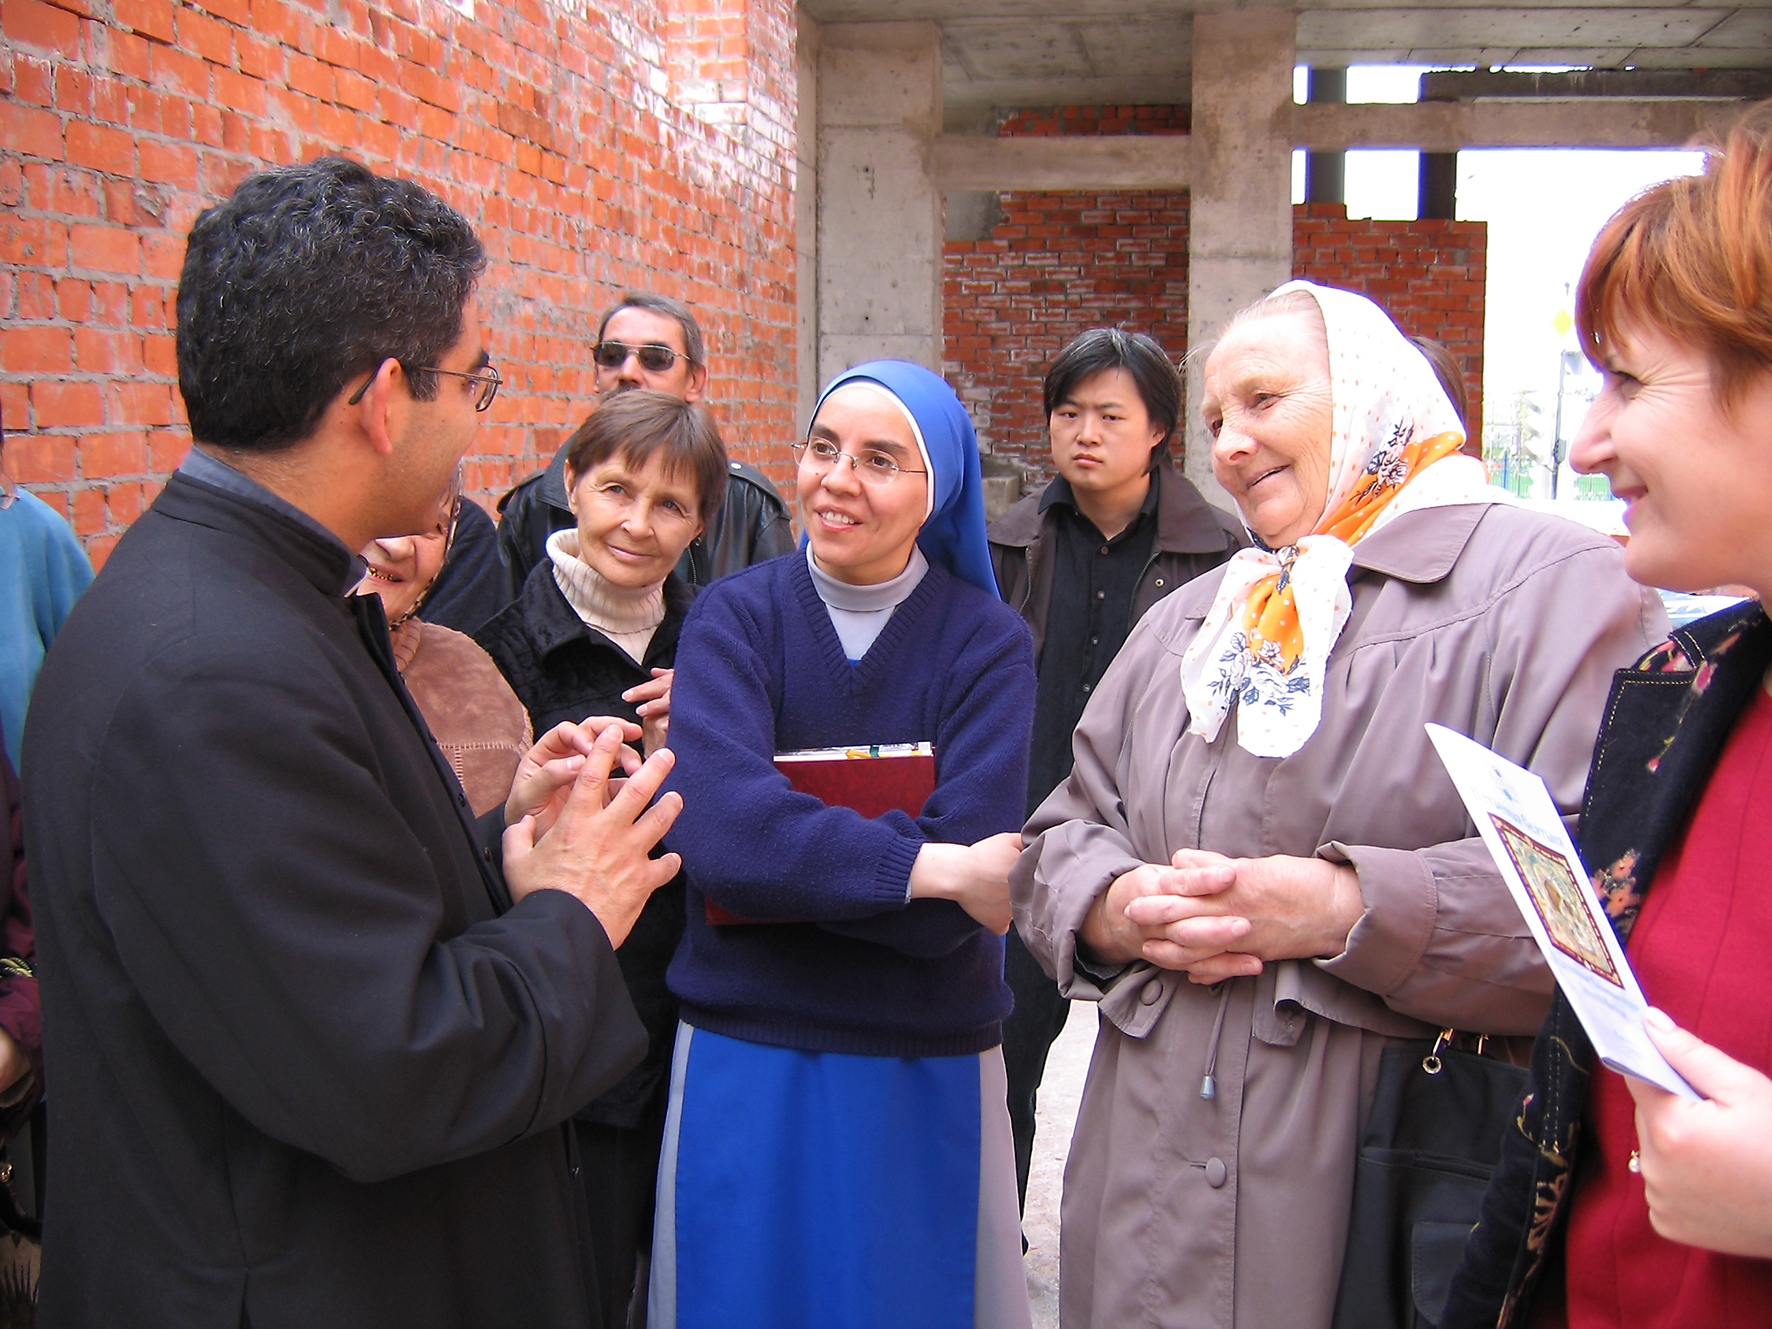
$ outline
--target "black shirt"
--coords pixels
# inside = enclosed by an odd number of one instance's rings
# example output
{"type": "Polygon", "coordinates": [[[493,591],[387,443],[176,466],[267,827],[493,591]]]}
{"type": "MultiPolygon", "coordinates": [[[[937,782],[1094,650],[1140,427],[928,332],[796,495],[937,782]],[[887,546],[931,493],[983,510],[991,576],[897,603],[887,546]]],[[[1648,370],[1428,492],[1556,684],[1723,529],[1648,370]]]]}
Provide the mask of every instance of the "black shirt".
{"type": "Polygon", "coordinates": [[[1052,596],[1038,671],[1027,808],[1029,815],[1071,771],[1073,732],[1095,687],[1129,634],[1134,593],[1155,548],[1158,485],[1154,475],[1140,510],[1126,529],[1109,541],[1077,508],[1069,483],[1058,477],[1047,489],[1041,508],[1056,508],[1056,538],[1049,556],[1054,558],[1052,596]]]}

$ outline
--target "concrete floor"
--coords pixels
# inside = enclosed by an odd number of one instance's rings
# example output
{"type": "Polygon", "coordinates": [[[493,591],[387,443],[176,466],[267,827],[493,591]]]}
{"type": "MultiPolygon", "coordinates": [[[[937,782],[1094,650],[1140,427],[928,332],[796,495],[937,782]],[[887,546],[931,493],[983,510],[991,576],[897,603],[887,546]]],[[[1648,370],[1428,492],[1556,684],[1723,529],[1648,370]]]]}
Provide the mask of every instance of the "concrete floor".
{"type": "Polygon", "coordinates": [[[1052,1048],[1038,1100],[1036,1137],[1023,1228],[1029,1247],[1025,1260],[1034,1329],[1058,1329],[1059,1221],[1063,1171],[1095,1036],[1097,1020],[1093,1003],[1074,1002],[1064,1030],[1052,1048]]]}

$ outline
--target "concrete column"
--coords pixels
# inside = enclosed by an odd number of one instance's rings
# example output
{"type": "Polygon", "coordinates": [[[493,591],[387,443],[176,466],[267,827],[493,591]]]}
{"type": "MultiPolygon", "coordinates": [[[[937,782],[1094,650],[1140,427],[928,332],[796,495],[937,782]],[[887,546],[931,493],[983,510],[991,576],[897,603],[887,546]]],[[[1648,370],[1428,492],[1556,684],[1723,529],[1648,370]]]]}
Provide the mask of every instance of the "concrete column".
{"type": "MultiPolygon", "coordinates": [[[[1295,20],[1291,10],[1241,9],[1194,15],[1192,67],[1192,178],[1189,261],[1189,352],[1206,346],[1231,314],[1289,279],[1292,264],[1291,119],[1295,20]]],[[[1195,356],[1188,369],[1186,473],[1212,501],[1234,507],[1211,474],[1210,440],[1199,420],[1202,360],[1195,356]]]]}
{"type": "Polygon", "coordinates": [[[1456,219],[1456,196],[1458,154],[1424,152],[1420,155],[1418,201],[1418,219],[1456,219]]]}
{"type": "Polygon", "coordinates": [[[943,206],[931,172],[931,146],[942,125],[940,31],[933,22],[827,23],[819,30],[817,140],[817,380],[821,384],[846,367],[874,357],[897,357],[940,370],[943,206]]]}
{"type": "MultiPolygon", "coordinates": [[[[1307,152],[1305,167],[1305,202],[1345,203],[1345,152],[1307,152]]],[[[1346,103],[1347,70],[1343,68],[1311,68],[1308,72],[1307,100],[1311,103],[1346,103]]]]}
{"type": "MultiPolygon", "coordinates": [[[[1419,163],[1418,219],[1456,219],[1457,153],[1422,152],[1419,163]]],[[[1421,86],[1424,90],[1429,82],[1424,75],[1421,86]]],[[[1424,100],[1418,90],[1418,101],[1424,100]]]]}

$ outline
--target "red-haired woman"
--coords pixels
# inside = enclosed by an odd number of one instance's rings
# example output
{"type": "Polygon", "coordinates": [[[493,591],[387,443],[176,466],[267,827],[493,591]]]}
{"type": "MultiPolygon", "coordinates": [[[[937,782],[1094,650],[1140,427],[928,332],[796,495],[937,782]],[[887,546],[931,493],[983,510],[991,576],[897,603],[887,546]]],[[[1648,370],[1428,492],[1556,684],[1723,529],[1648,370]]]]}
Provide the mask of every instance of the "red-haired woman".
{"type": "Polygon", "coordinates": [[[1648,996],[1666,1015],[1650,1016],[1650,1035],[1704,1101],[1679,1099],[1603,1068],[1560,995],[1536,1047],[1532,1083],[1440,1324],[1444,1326],[1763,1326],[1772,1323],[1772,1083],[1764,1073],[1772,1064],[1772,815],[1772,628],[1762,603],[1772,591],[1772,103],[1747,114],[1701,176],[1665,182],[1630,201],[1601,231],[1579,284],[1578,323],[1588,354],[1607,380],[1571,451],[1577,469],[1605,475],[1628,507],[1627,571],[1640,582],[1681,591],[1744,584],[1760,597],[1690,625],[1617,679],[1588,785],[1580,845],[1648,996]]]}

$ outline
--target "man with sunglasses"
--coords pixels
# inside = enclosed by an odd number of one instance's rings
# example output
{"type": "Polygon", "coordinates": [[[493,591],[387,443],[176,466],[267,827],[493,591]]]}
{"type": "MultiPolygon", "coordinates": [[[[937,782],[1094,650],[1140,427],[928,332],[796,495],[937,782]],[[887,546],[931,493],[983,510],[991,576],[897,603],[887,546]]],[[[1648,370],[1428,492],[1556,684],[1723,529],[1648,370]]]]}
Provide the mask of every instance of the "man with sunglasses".
{"type": "MultiPolygon", "coordinates": [[[[707,388],[708,372],[704,338],[692,312],[678,301],[650,293],[626,292],[602,320],[593,354],[596,394],[643,388],[666,392],[690,402],[700,401],[707,388]]],[[[698,587],[746,566],[790,551],[792,540],[787,506],[766,476],[742,462],[730,460],[725,500],[678,562],[677,574],[698,587]]],[[[562,444],[546,472],[519,483],[500,500],[499,552],[509,580],[507,599],[516,599],[531,568],[546,560],[546,539],[554,532],[575,525],[565,486],[565,448],[562,444]]]]}
{"type": "Polygon", "coordinates": [[[468,222],[427,191],[336,157],[254,174],[192,227],[178,293],[177,368],[196,446],[66,620],[40,673],[23,746],[28,828],[53,1103],[39,1325],[395,1325],[577,1329],[599,1323],[567,1118],[639,1062],[647,1045],[614,954],[649,894],[677,871],[676,855],[648,858],[681,803],[673,793],[647,808],[672,761],[661,751],[613,789],[625,726],[615,721],[557,728],[524,760],[508,804],[478,823],[399,677],[379,596],[352,596],[369,540],[427,530],[499,382],[482,337],[475,293],[486,259],[468,222]]]}

